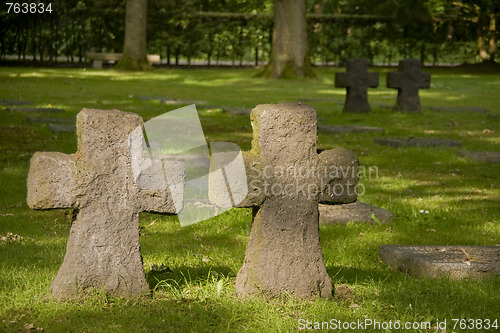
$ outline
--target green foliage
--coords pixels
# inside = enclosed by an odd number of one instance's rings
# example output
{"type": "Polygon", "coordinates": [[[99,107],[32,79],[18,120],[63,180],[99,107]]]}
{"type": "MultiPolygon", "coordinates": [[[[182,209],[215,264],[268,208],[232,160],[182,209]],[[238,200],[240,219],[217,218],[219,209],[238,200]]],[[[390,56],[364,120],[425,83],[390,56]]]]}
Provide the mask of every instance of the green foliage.
{"type": "MultiPolygon", "coordinates": [[[[141,245],[145,270],[153,292],[152,298],[126,300],[113,298],[98,291],[78,301],[56,302],[50,298],[49,287],[63,260],[72,214],[71,210],[33,211],[26,206],[26,179],[30,158],[35,151],[76,152],[76,135],[68,133],[53,133],[43,124],[28,124],[24,113],[7,111],[0,107],[0,235],[20,235],[24,239],[0,243],[0,332],[23,332],[31,324],[48,332],[296,332],[300,318],[314,321],[375,319],[379,321],[432,321],[456,318],[498,318],[500,279],[450,281],[414,278],[391,270],[378,259],[379,244],[424,244],[491,245],[500,244],[499,165],[469,161],[455,155],[457,148],[391,148],[374,144],[373,140],[379,133],[319,134],[319,149],[341,146],[355,150],[363,166],[378,166],[378,175],[360,179],[366,190],[360,200],[393,211],[395,219],[389,224],[357,224],[320,226],[320,234],[326,267],[337,288],[335,300],[302,301],[293,299],[265,300],[261,298],[243,299],[235,296],[234,279],[242,264],[251,226],[251,209],[234,209],[208,221],[181,228],[176,217],[144,213],[140,217],[141,245]],[[153,272],[152,264],[167,267],[153,272]]],[[[345,90],[333,87],[335,69],[315,69],[318,78],[287,81],[256,79],[254,69],[209,70],[174,69],[143,72],[127,72],[72,69],[0,68],[0,98],[32,101],[35,106],[63,107],[67,111],[58,116],[72,120],[83,107],[137,112],[146,120],[178,107],[138,97],[155,96],[207,101],[197,106],[207,141],[229,141],[249,150],[252,131],[249,118],[222,112],[223,107],[253,107],[258,104],[306,100],[317,109],[321,124],[359,124],[384,127],[388,137],[434,137],[462,140],[464,150],[497,150],[500,143],[498,93],[500,73],[482,74],[464,69],[432,70],[432,88],[421,92],[423,114],[396,113],[381,106],[395,104],[396,92],[382,86],[368,92],[373,111],[368,115],[341,113],[345,90]],[[482,107],[490,109],[489,113],[471,112],[431,111],[428,106],[482,107]]],[[[387,69],[378,69],[383,83],[387,69]]]]}
{"type": "MultiPolygon", "coordinates": [[[[483,50],[492,60],[498,52],[495,39],[497,34],[494,21],[500,22],[500,2],[493,0],[470,1],[438,0],[415,1],[411,0],[388,0],[380,1],[356,0],[309,0],[308,4],[309,54],[314,63],[343,63],[348,57],[368,57],[372,62],[385,63],[395,62],[404,57],[417,57],[426,62],[478,62],[484,60],[479,55],[479,39],[483,40],[483,50]]],[[[148,53],[159,54],[171,64],[186,60],[190,63],[194,61],[205,61],[212,64],[228,59],[234,65],[249,62],[260,64],[268,60],[271,46],[273,0],[229,0],[223,1],[201,0],[180,1],[170,0],[149,0],[148,5],[148,53]]],[[[44,16],[6,13],[6,6],[0,7],[0,55],[17,55],[21,62],[27,62],[30,55],[35,55],[34,63],[45,62],[54,63],[57,56],[68,56],[71,62],[82,61],[86,52],[93,50],[105,52],[122,52],[124,32],[125,0],[80,0],[66,1],[56,0],[51,3],[56,12],[44,16]]]]}

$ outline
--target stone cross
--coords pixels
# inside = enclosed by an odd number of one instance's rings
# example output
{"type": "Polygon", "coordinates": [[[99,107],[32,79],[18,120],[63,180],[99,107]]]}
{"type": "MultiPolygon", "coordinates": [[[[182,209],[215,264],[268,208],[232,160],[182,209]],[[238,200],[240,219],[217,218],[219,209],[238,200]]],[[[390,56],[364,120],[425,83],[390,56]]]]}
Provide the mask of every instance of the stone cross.
{"type": "Polygon", "coordinates": [[[371,111],[367,96],[367,91],[369,87],[374,88],[378,87],[379,81],[379,73],[368,73],[368,60],[364,58],[353,58],[347,60],[346,68],[347,72],[335,73],[335,87],[346,88],[347,92],[346,98],[344,106],[344,111],[347,112],[366,113],[371,111]]]}
{"type": "Polygon", "coordinates": [[[398,89],[398,93],[397,102],[395,108],[396,110],[407,111],[421,111],[421,107],[419,95],[419,89],[426,89],[430,88],[431,73],[420,72],[421,66],[421,62],[417,59],[404,59],[399,62],[398,71],[387,73],[387,87],[390,88],[398,89]]]}
{"type": "Polygon", "coordinates": [[[126,297],[133,297],[149,292],[149,287],[145,277],[139,242],[139,212],[144,211],[167,213],[176,213],[175,204],[182,199],[183,193],[171,193],[166,186],[162,186],[157,181],[166,174],[182,179],[184,171],[180,165],[166,165],[159,161],[155,163],[141,161],[142,139],[142,118],[135,114],[114,110],[110,111],[83,109],[77,117],[78,152],[71,155],[54,152],[36,152],[31,160],[28,178],[28,204],[33,209],[74,208],[74,215],[63,263],[51,287],[52,294],[59,299],[74,298],[82,291],[89,289],[106,291],[115,296],[126,297]],[[145,170],[131,170],[134,163],[145,170]],[[153,180],[158,189],[152,189],[150,185],[153,180]],[[156,167],[156,176],[148,177],[156,167]],[[138,183],[145,184],[141,188],[138,183]]]}
{"type": "Polygon", "coordinates": [[[358,163],[356,155],[351,151],[341,148],[323,151],[318,155],[316,146],[317,138],[317,126],[316,111],[311,107],[299,104],[257,105],[250,115],[253,128],[252,150],[243,153],[247,177],[249,194],[237,207],[253,207],[253,224],[244,263],[236,278],[236,289],[241,294],[264,294],[267,298],[289,293],[302,298],[311,298],[315,296],[329,298],[332,294],[332,283],[324,264],[319,238],[318,211],[318,203],[352,203],[357,199],[358,163]]]}

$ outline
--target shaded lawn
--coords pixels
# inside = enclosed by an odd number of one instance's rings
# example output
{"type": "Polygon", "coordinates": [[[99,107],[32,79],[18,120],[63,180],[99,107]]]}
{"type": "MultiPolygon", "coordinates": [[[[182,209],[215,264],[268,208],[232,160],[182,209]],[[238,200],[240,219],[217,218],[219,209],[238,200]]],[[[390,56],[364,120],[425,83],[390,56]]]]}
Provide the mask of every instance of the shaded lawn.
{"type": "Polygon", "coordinates": [[[378,259],[378,245],[383,244],[500,245],[500,165],[468,161],[455,155],[457,148],[391,148],[374,144],[374,137],[431,137],[461,140],[464,150],[500,150],[498,90],[500,75],[472,74],[457,70],[433,70],[432,88],[421,92],[424,114],[395,113],[382,106],[395,104],[396,91],[385,88],[385,69],[381,69],[381,87],[368,91],[373,113],[362,115],[341,113],[345,90],[333,88],[335,69],[316,69],[319,78],[313,80],[269,81],[254,78],[255,69],[174,69],[137,73],[72,69],[0,68],[0,98],[32,101],[35,106],[65,108],[65,113],[45,116],[73,119],[81,108],[117,109],[141,114],[145,120],[179,107],[141,98],[149,96],[205,101],[197,106],[207,140],[236,142],[244,149],[250,149],[251,131],[249,117],[222,113],[222,107],[253,108],[256,104],[304,101],[317,109],[321,124],[361,124],[386,128],[384,135],[371,133],[319,135],[319,148],[347,147],[356,151],[363,166],[375,166],[379,174],[361,179],[366,191],[359,199],[393,211],[395,220],[389,225],[320,226],[320,233],[326,267],[337,286],[345,283],[353,292],[339,294],[335,301],[319,300],[315,301],[244,299],[235,297],[234,278],[242,264],[251,224],[251,212],[246,209],[232,210],[208,221],[182,228],[176,218],[145,213],[141,215],[141,243],[147,277],[154,291],[152,299],[120,300],[98,293],[79,301],[59,303],[50,299],[49,287],[63,259],[71,216],[70,210],[32,211],[26,206],[26,178],[31,154],[42,150],[72,153],[76,148],[76,135],[66,133],[53,134],[44,124],[27,124],[25,113],[9,112],[0,106],[0,236],[10,232],[23,236],[23,241],[0,242],[0,331],[23,331],[27,323],[51,332],[207,331],[248,332],[297,331],[299,318],[317,321],[366,319],[413,321],[431,321],[456,318],[500,318],[499,278],[480,281],[460,281],[417,279],[390,270],[378,259]],[[424,106],[480,107],[490,109],[489,113],[432,111],[424,106]],[[173,272],[160,275],[150,271],[153,263],[167,265],[173,272]]]}

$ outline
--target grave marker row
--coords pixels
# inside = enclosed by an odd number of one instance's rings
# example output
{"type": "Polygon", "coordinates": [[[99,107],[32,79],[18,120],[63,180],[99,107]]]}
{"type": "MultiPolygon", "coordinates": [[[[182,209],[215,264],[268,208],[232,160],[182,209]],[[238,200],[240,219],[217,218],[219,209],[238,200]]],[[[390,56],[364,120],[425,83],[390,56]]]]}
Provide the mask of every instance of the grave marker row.
{"type": "MultiPolygon", "coordinates": [[[[344,112],[365,113],[371,111],[367,96],[367,91],[369,87],[374,88],[378,87],[379,81],[379,73],[368,73],[368,60],[364,58],[353,58],[347,60],[346,68],[347,72],[336,73],[335,78],[335,86],[341,88],[346,88],[347,92],[344,107],[344,112]]],[[[421,111],[421,107],[419,95],[419,89],[425,89],[430,87],[431,74],[420,72],[421,64],[419,60],[415,59],[406,59],[399,62],[398,71],[387,73],[387,87],[397,89],[398,93],[397,101],[394,109],[402,111],[421,111]]]]}
{"type": "MultiPolygon", "coordinates": [[[[77,117],[78,151],[71,155],[54,152],[39,152],[32,157],[28,179],[28,205],[34,209],[70,208],[75,209],[64,261],[51,287],[52,294],[59,299],[78,297],[80,292],[90,288],[104,290],[114,296],[133,297],[149,292],[139,248],[139,213],[143,211],[162,213],[180,213],[177,197],[183,197],[183,190],[166,185],[159,189],[141,188],[136,181],[134,165],[142,168],[139,175],[153,179],[164,177],[176,178],[175,184],[184,183],[185,167],[180,162],[151,160],[137,161],[136,157],[142,157],[142,117],[116,110],[110,111],[83,109],[77,117]]],[[[252,229],[243,266],[237,275],[236,288],[241,295],[258,294],[273,298],[287,292],[302,298],[322,297],[332,297],[332,282],[326,270],[319,240],[318,203],[352,203],[357,199],[358,161],[354,152],[340,148],[316,153],[317,129],[316,111],[311,107],[299,104],[258,105],[252,112],[251,119],[254,130],[251,150],[243,154],[247,175],[248,196],[236,207],[252,207],[254,211],[252,229]],[[326,168],[354,170],[347,175],[331,172],[318,172],[326,168]],[[283,174],[278,171],[293,169],[297,172],[283,174]],[[271,187],[266,191],[266,184],[271,187]]]]}

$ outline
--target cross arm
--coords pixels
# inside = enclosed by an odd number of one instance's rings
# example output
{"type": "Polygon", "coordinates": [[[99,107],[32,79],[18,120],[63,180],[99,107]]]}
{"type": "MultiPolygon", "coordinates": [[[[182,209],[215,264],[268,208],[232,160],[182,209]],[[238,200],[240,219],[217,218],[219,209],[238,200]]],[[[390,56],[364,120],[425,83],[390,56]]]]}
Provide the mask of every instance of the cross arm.
{"type": "Polygon", "coordinates": [[[249,151],[243,152],[243,158],[245,165],[246,174],[248,189],[247,195],[243,201],[235,206],[240,208],[260,206],[264,201],[265,197],[265,192],[263,186],[263,170],[261,161],[253,150],[249,151]]]}
{"type": "Polygon", "coordinates": [[[326,150],[320,153],[319,158],[318,172],[320,185],[319,202],[329,204],[342,204],[354,202],[357,198],[357,191],[359,163],[357,156],[353,151],[342,148],[337,148],[330,150],[326,150]]]}
{"type": "Polygon", "coordinates": [[[36,152],[31,159],[27,185],[28,189],[27,202],[30,208],[35,209],[69,208],[73,206],[76,200],[74,191],[75,187],[76,169],[75,165],[76,161],[75,155],[70,155],[57,152],[36,152]]]}
{"type": "Polygon", "coordinates": [[[397,89],[401,88],[401,81],[403,73],[401,72],[388,72],[387,75],[386,81],[388,89],[389,88],[397,89]]]}
{"type": "Polygon", "coordinates": [[[165,159],[161,160],[152,158],[144,148],[144,138],[142,130],[142,126],[137,126],[130,134],[128,140],[128,145],[130,156],[130,166],[131,175],[128,176],[132,178],[137,190],[135,201],[139,204],[140,210],[145,211],[161,213],[179,213],[183,207],[183,201],[185,177],[185,167],[179,162],[165,159]]]}
{"type": "Polygon", "coordinates": [[[379,73],[368,73],[368,86],[372,88],[374,88],[378,87],[379,83],[379,73]]]}
{"type": "Polygon", "coordinates": [[[418,88],[422,89],[426,89],[430,88],[431,76],[431,74],[430,73],[422,72],[420,75],[418,82],[418,88]]]}
{"type": "Polygon", "coordinates": [[[339,88],[343,88],[348,87],[352,84],[352,74],[347,72],[340,72],[335,74],[335,87],[339,88]]]}

